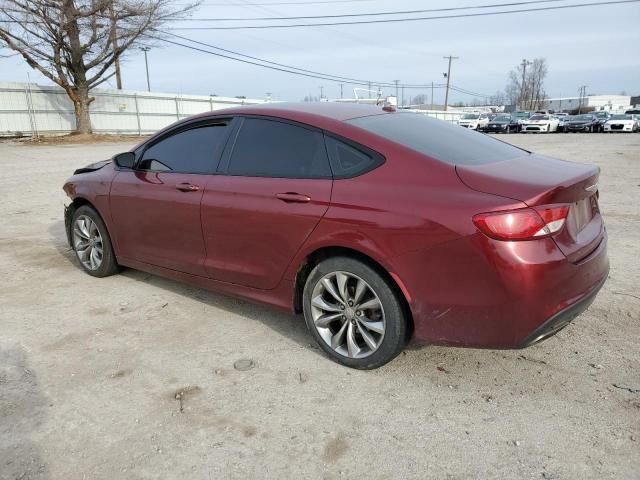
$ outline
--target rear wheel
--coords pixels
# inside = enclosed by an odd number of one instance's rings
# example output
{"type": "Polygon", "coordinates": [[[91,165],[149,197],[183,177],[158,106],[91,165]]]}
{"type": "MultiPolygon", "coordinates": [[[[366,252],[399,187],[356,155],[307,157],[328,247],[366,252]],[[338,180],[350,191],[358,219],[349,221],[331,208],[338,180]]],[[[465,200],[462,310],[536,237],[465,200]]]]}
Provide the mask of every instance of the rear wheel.
{"type": "Polygon", "coordinates": [[[80,263],[85,272],[96,277],[105,277],[117,273],[119,268],[114,255],[109,235],[105,225],[97,211],[89,206],[85,205],[77,209],[74,213],[71,224],[71,233],[73,248],[80,263]]]}
{"type": "Polygon", "coordinates": [[[348,367],[360,369],[372,369],[382,366],[398,355],[406,345],[407,329],[407,317],[403,307],[392,288],[380,274],[364,263],[349,257],[333,257],[322,262],[315,267],[310,274],[305,285],[303,297],[304,316],[309,329],[319,345],[332,359],[348,367]]]}

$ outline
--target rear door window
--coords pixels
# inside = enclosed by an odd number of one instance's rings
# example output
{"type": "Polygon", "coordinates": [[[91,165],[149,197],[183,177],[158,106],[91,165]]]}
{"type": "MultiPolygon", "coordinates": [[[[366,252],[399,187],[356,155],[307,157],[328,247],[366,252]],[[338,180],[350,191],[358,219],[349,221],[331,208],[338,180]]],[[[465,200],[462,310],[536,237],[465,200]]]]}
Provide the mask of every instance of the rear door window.
{"type": "Polygon", "coordinates": [[[180,131],[158,141],[145,150],[137,168],[143,170],[158,172],[189,173],[212,173],[215,169],[226,140],[229,128],[226,123],[207,125],[180,131]]]}
{"type": "Polygon", "coordinates": [[[490,163],[521,157],[530,153],[481,133],[472,131],[442,120],[431,118],[425,115],[416,113],[399,112],[397,113],[354,118],[346,122],[435,159],[453,165],[468,165],[490,163]]]}
{"type": "Polygon", "coordinates": [[[322,133],[289,123],[269,119],[251,118],[244,118],[234,144],[227,173],[231,175],[284,178],[332,178],[322,133]]]}

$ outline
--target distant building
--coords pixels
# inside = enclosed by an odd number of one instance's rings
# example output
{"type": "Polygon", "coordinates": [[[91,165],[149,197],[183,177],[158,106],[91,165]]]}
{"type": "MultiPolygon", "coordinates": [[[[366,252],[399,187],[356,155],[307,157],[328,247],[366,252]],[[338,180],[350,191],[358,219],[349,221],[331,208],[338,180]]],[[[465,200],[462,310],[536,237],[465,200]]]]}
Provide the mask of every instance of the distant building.
{"type": "MultiPolygon", "coordinates": [[[[631,96],[619,95],[591,95],[582,98],[582,108],[588,107],[596,111],[615,111],[624,110],[631,105],[631,96]]],[[[577,109],[580,105],[580,97],[563,97],[559,98],[551,98],[546,101],[547,108],[556,112],[567,111],[571,111],[577,109]]]]}

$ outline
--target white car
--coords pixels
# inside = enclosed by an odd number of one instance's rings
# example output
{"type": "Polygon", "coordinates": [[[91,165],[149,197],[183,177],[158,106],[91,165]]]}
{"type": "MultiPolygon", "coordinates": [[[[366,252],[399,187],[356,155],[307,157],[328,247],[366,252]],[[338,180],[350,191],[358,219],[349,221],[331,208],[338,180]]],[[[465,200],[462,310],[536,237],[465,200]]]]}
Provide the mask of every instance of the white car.
{"type": "Polygon", "coordinates": [[[558,129],[559,122],[558,118],[552,115],[542,114],[535,114],[527,120],[524,120],[521,126],[521,132],[525,133],[530,132],[545,133],[556,132],[558,129]]]}
{"type": "Polygon", "coordinates": [[[487,114],[473,113],[462,115],[462,117],[458,120],[458,125],[467,128],[475,130],[480,130],[485,129],[489,122],[489,118],[487,114]]]}
{"type": "Polygon", "coordinates": [[[637,132],[640,128],[639,121],[634,115],[630,114],[613,114],[610,118],[604,125],[604,132],[608,133],[615,132],[637,132]]]}

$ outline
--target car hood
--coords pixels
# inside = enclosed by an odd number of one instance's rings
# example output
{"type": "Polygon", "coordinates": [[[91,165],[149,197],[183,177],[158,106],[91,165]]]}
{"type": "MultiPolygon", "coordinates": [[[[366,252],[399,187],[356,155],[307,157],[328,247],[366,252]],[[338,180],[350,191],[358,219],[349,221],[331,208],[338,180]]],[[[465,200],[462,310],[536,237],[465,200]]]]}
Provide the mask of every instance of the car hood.
{"type": "Polygon", "coordinates": [[[609,124],[633,124],[634,122],[634,120],[610,120],[605,123],[609,124]]]}

